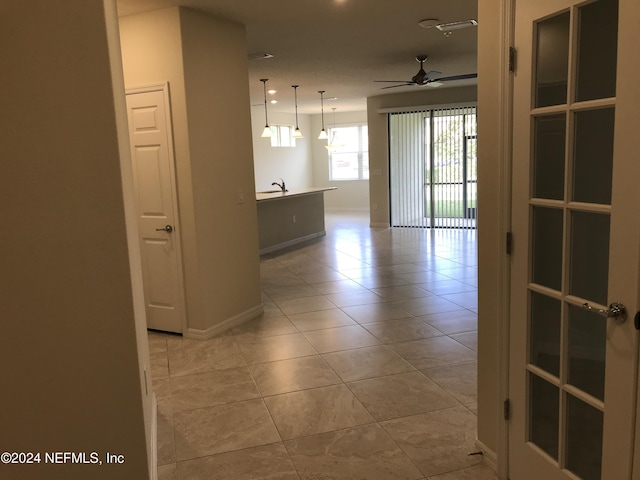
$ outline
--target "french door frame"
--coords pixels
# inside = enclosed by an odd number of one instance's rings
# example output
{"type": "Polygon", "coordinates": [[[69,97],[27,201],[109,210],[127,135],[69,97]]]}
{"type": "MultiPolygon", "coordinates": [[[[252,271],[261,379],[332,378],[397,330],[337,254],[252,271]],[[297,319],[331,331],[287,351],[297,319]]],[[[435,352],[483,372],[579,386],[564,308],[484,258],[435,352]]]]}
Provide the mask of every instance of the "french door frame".
{"type": "MultiPolygon", "coordinates": [[[[513,70],[517,65],[516,53],[513,49],[515,38],[515,0],[499,0],[499,31],[498,50],[500,54],[497,77],[499,94],[499,106],[496,127],[498,131],[497,157],[499,176],[499,190],[498,195],[501,208],[496,214],[498,218],[496,236],[506,240],[511,230],[512,211],[511,207],[512,191],[513,104],[513,70]]],[[[497,396],[492,409],[497,423],[496,451],[492,452],[479,442],[479,447],[484,451],[488,463],[495,467],[499,480],[507,480],[509,473],[509,433],[508,412],[509,382],[510,316],[511,266],[509,254],[505,251],[500,257],[497,264],[499,301],[497,307],[497,358],[498,368],[497,396]]],[[[484,215],[480,209],[479,215],[484,215]]]]}

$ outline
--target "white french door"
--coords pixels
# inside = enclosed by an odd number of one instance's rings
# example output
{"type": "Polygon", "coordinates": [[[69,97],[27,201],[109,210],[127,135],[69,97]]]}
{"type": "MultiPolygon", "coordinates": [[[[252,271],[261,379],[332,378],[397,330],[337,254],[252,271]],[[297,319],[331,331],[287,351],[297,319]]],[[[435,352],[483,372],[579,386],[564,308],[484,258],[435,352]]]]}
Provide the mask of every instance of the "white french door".
{"type": "Polygon", "coordinates": [[[515,46],[518,54],[514,90],[512,230],[514,241],[511,282],[509,394],[512,414],[509,426],[509,471],[511,480],[546,479],[624,480],[632,478],[637,382],[637,333],[633,323],[638,304],[640,229],[639,163],[633,124],[637,126],[639,62],[635,47],[638,35],[633,23],[640,13],[637,0],[600,0],[580,2],[573,0],[516,0],[515,46]],[[629,314],[613,318],[616,303],[626,305],[629,314]]]}

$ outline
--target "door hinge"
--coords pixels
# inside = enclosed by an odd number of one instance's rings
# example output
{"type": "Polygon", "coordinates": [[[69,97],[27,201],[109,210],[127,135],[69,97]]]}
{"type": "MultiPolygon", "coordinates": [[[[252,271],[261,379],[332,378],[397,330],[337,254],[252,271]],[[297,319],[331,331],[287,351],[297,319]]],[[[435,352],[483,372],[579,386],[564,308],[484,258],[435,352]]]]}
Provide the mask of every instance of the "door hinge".
{"type": "Polygon", "coordinates": [[[509,57],[508,64],[509,72],[515,73],[516,68],[517,52],[516,48],[511,46],[510,48],[509,46],[509,57]]]}
{"type": "Polygon", "coordinates": [[[506,232],[506,254],[511,255],[513,247],[513,237],[512,232],[506,232]]]}
{"type": "Polygon", "coordinates": [[[510,414],[511,406],[509,398],[503,401],[503,414],[504,420],[509,420],[510,418],[510,414]]]}

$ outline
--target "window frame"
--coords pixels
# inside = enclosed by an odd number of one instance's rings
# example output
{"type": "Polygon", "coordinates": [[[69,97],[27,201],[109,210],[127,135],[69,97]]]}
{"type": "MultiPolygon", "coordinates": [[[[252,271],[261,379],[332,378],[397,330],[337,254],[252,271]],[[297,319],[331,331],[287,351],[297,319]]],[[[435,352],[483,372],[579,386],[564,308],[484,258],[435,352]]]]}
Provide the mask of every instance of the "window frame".
{"type": "Polygon", "coordinates": [[[296,148],[296,140],[293,136],[294,131],[295,127],[291,125],[281,124],[271,124],[270,127],[272,134],[270,138],[271,143],[271,147],[280,148],[296,148]],[[282,137],[283,139],[283,131],[286,127],[289,133],[288,138],[288,144],[283,144],[282,137]]]}
{"type": "Polygon", "coordinates": [[[358,151],[345,151],[341,149],[329,149],[328,152],[329,181],[335,182],[352,181],[369,181],[369,161],[368,138],[368,122],[355,122],[353,123],[337,124],[328,129],[329,142],[333,137],[334,129],[339,139],[340,135],[339,129],[357,127],[358,131],[358,151]],[[358,165],[358,173],[357,178],[334,178],[334,170],[333,153],[347,153],[356,154],[358,165]],[[366,135],[363,135],[363,128],[366,128],[366,135]],[[365,153],[366,155],[366,163],[365,160],[365,153]]]}

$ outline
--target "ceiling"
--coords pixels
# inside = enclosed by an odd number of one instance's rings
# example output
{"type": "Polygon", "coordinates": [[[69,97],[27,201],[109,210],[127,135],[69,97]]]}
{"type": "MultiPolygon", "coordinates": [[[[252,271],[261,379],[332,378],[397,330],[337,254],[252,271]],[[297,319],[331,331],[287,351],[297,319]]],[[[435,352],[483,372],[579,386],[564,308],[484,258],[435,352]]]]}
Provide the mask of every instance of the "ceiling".
{"type": "Polygon", "coordinates": [[[188,0],[117,0],[119,15],[123,16],[180,5],[244,24],[247,31],[248,55],[267,52],[275,56],[270,59],[249,60],[249,77],[252,105],[263,105],[263,85],[260,78],[268,78],[267,88],[278,90],[271,98],[279,100],[277,104],[269,106],[269,111],[294,112],[294,94],[292,85],[298,85],[298,112],[304,114],[315,114],[320,112],[319,90],[325,90],[325,112],[335,108],[337,112],[366,110],[366,97],[384,94],[406,92],[423,88],[447,88],[475,84],[477,79],[448,82],[439,87],[405,86],[381,91],[381,87],[394,84],[374,83],[374,79],[408,81],[420,69],[415,55],[426,54],[425,71],[436,70],[447,76],[477,72],[477,26],[457,31],[448,36],[434,28],[424,29],[417,24],[421,20],[434,17],[443,23],[477,18],[477,0],[188,0]]]}

